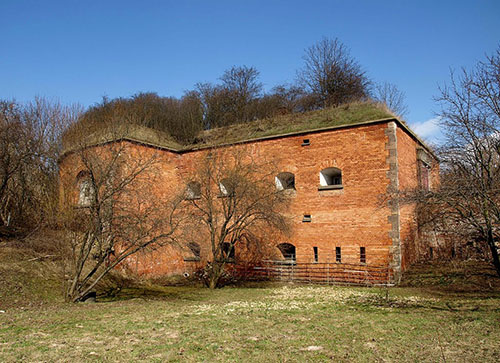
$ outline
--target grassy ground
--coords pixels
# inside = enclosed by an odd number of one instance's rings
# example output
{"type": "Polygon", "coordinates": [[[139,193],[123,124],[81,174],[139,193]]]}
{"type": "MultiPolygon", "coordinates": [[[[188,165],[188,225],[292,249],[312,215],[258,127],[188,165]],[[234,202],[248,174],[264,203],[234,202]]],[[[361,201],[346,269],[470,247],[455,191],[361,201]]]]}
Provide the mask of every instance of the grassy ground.
{"type": "MultiPolygon", "coordinates": [[[[394,361],[500,361],[500,292],[497,278],[491,275],[483,276],[482,281],[488,281],[483,287],[472,279],[470,284],[464,283],[468,279],[457,266],[453,283],[441,280],[438,274],[414,273],[406,282],[406,286],[390,289],[292,285],[260,284],[226,288],[215,291],[194,287],[169,287],[147,286],[126,289],[113,299],[102,299],[96,304],[66,304],[59,301],[60,291],[54,283],[51,295],[46,289],[51,282],[24,294],[14,303],[16,293],[0,287],[0,322],[0,361],[194,361],[394,361]],[[459,279],[466,288],[457,289],[459,279]]],[[[31,264],[49,264],[40,260],[28,262],[25,258],[16,265],[28,275],[31,264]]],[[[14,268],[14,261],[7,262],[0,257],[0,266],[14,268]]],[[[10,283],[11,287],[23,281],[10,283]]]]}

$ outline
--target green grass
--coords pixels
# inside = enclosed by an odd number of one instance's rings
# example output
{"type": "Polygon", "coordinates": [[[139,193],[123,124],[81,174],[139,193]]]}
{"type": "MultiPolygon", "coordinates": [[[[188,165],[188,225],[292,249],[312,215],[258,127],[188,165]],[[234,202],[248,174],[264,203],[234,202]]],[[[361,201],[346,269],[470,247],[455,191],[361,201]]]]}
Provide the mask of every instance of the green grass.
{"type": "Polygon", "coordinates": [[[0,361],[129,361],[136,360],[159,361],[326,361],[330,360],[343,361],[496,361],[500,360],[500,296],[494,294],[488,298],[438,298],[403,288],[390,289],[388,300],[383,289],[310,286],[257,285],[253,287],[232,287],[214,291],[192,287],[157,287],[154,295],[141,290],[124,291],[129,300],[102,301],[95,304],[71,304],[55,303],[39,308],[10,308],[0,315],[0,361]]]}
{"type": "Polygon", "coordinates": [[[211,291],[200,287],[166,287],[145,284],[123,290],[113,298],[100,297],[95,304],[71,304],[62,302],[60,285],[55,276],[55,262],[43,260],[29,261],[32,257],[27,250],[0,246],[0,278],[0,362],[29,361],[236,361],[298,362],[309,361],[401,361],[405,362],[436,361],[461,362],[500,360],[500,298],[499,279],[491,274],[491,270],[477,270],[478,263],[440,268],[420,265],[404,283],[408,286],[386,289],[257,283],[211,291]]]}

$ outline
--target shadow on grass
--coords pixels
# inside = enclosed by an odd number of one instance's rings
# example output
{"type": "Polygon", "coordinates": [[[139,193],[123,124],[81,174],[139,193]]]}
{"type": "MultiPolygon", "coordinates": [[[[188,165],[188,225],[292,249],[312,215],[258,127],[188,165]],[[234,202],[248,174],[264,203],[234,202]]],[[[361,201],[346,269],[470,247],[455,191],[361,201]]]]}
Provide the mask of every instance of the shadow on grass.
{"type": "Polygon", "coordinates": [[[453,262],[445,262],[423,263],[412,266],[403,276],[402,283],[398,286],[409,288],[416,289],[440,296],[459,296],[471,298],[500,297],[500,280],[493,266],[483,261],[457,261],[453,262]]]}
{"type": "Polygon", "coordinates": [[[184,286],[186,287],[176,286],[165,287],[159,286],[139,286],[135,287],[127,287],[111,293],[107,292],[98,292],[98,302],[112,302],[130,300],[136,299],[153,300],[177,301],[180,300],[196,300],[200,295],[204,295],[202,287],[184,286]]]}
{"type": "Polygon", "coordinates": [[[248,290],[250,294],[252,290],[262,290],[279,287],[285,285],[283,282],[258,281],[244,281],[230,284],[220,288],[212,290],[199,283],[195,283],[191,282],[184,285],[177,284],[164,286],[159,284],[151,283],[138,284],[137,286],[130,286],[119,289],[109,289],[98,292],[98,302],[111,302],[131,300],[135,299],[154,300],[177,301],[200,301],[209,296],[219,295],[223,299],[231,296],[231,291],[235,289],[241,290],[248,290]]]}

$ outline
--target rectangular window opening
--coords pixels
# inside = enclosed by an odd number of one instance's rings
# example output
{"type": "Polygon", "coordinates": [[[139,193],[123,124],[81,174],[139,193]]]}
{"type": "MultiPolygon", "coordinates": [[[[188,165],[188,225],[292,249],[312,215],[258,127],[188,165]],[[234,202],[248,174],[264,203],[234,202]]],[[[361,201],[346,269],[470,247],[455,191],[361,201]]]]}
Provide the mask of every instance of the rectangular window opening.
{"type": "Polygon", "coordinates": [[[306,146],[310,145],[310,140],[308,139],[303,139],[303,141],[302,146],[306,146]]]}
{"type": "Polygon", "coordinates": [[[337,263],[341,263],[341,247],[336,247],[335,251],[336,255],[336,261],[337,263]]]}
{"type": "Polygon", "coordinates": [[[365,247],[360,247],[360,263],[366,263],[366,251],[365,247]]]}
{"type": "Polygon", "coordinates": [[[223,255],[227,262],[233,262],[235,258],[235,246],[228,242],[224,242],[222,246],[223,255]]]}
{"type": "Polygon", "coordinates": [[[420,161],[418,165],[419,165],[419,180],[420,188],[425,191],[430,191],[430,166],[425,163],[421,161],[420,161]]]}
{"type": "Polygon", "coordinates": [[[314,262],[317,263],[319,259],[318,258],[318,247],[314,246],[316,247],[313,247],[314,255],[314,262]]]}
{"type": "Polygon", "coordinates": [[[301,221],[306,222],[311,222],[312,220],[312,218],[310,214],[304,214],[303,216],[303,220],[301,221]]]}

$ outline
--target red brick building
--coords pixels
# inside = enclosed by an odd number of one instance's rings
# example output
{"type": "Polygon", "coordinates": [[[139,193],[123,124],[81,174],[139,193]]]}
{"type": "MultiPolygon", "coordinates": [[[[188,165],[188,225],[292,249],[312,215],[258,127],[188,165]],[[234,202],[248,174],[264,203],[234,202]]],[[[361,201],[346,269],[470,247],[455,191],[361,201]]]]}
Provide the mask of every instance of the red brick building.
{"type": "MultiPolygon", "coordinates": [[[[248,137],[227,144],[219,143],[217,147],[244,148],[257,159],[264,156],[278,160],[280,171],[276,176],[276,188],[289,189],[291,204],[288,214],[294,219],[292,235],[284,239],[268,241],[274,249],[269,259],[286,261],[291,269],[309,268],[309,279],[347,279],[349,271],[366,276],[371,280],[398,282],[402,271],[419,258],[425,248],[419,240],[413,205],[401,205],[396,201],[389,201],[385,198],[389,193],[418,187],[431,188],[438,182],[437,168],[430,169],[437,162],[431,151],[401,120],[391,116],[377,119],[356,120],[325,127],[306,129],[283,133],[278,132],[265,136],[248,137]],[[384,272],[377,277],[376,268],[384,272]]],[[[208,150],[204,145],[181,147],[165,141],[158,135],[137,134],[133,132],[119,141],[128,143],[140,154],[159,152],[164,162],[164,186],[156,186],[167,192],[185,187],[185,175],[208,150]]],[[[186,249],[171,246],[152,252],[138,254],[128,260],[128,265],[138,272],[150,275],[166,275],[190,273],[204,264],[210,254],[208,246],[201,242],[186,249]]],[[[74,154],[69,150],[60,161],[63,177],[77,179],[79,169],[74,154]]],[[[115,142],[111,139],[103,139],[95,144],[115,142]]]]}

